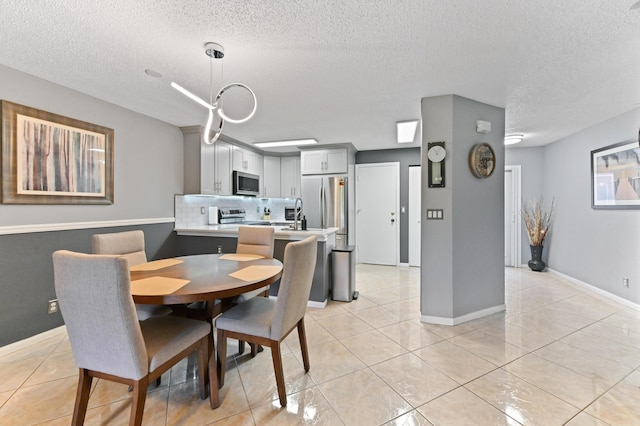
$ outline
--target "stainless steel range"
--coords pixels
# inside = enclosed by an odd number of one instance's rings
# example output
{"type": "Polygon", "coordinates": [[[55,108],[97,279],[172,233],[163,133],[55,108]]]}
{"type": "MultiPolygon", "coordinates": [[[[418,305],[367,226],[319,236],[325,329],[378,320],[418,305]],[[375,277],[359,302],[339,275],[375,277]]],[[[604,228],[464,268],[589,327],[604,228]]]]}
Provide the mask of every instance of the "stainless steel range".
{"type": "Polygon", "coordinates": [[[243,208],[219,208],[218,213],[219,224],[232,224],[255,225],[270,225],[270,221],[246,221],[246,210],[243,208]]]}

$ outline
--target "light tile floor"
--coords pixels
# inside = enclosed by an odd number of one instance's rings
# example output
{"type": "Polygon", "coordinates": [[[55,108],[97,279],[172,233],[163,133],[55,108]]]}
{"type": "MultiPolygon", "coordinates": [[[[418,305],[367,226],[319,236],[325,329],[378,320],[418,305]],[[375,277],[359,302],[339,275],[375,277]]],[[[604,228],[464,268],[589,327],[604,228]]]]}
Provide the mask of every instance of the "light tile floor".
{"type": "MultiPolygon", "coordinates": [[[[453,327],[424,324],[419,321],[419,269],[358,265],[356,277],[360,298],[352,303],[331,302],[325,310],[309,309],[306,319],[311,365],[310,374],[304,374],[296,332],[285,340],[283,359],[288,397],[286,410],[279,406],[269,349],[252,359],[247,355],[230,358],[220,409],[211,410],[207,401],[199,401],[192,358],[184,361],[163,376],[162,385],[149,391],[144,418],[144,425],[263,425],[267,424],[388,425],[631,425],[640,425],[640,313],[589,291],[550,273],[537,273],[524,269],[505,269],[507,311],[453,327]]],[[[0,425],[68,425],[73,408],[77,372],[64,330],[41,342],[12,352],[0,351],[0,425]]],[[[97,379],[91,395],[86,424],[127,424],[131,397],[126,386],[97,379]]],[[[229,354],[238,348],[230,341],[229,354]]]]}

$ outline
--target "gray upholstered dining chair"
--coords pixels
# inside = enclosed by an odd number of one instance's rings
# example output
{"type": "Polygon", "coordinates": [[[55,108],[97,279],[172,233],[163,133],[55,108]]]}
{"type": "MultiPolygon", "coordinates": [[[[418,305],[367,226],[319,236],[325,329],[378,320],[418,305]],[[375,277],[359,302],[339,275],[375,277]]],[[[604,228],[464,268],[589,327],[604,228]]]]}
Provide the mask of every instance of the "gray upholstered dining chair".
{"type": "MultiPolygon", "coordinates": [[[[266,258],[273,258],[275,232],[273,227],[258,227],[240,226],[238,229],[238,238],[237,242],[236,253],[241,254],[252,254],[264,256],[266,258]]],[[[244,293],[233,298],[232,304],[236,305],[258,296],[268,296],[269,286],[268,286],[244,293]]],[[[239,341],[238,346],[238,354],[244,353],[244,341],[239,341]]],[[[254,357],[259,349],[258,345],[251,345],[251,353],[254,357]]]]}
{"type": "MultiPolygon", "coordinates": [[[[236,253],[241,254],[252,254],[264,256],[266,258],[273,258],[274,246],[274,238],[275,232],[273,227],[258,227],[240,226],[238,229],[238,237],[236,253]]],[[[236,304],[243,302],[259,295],[265,295],[270,286],[267,287],[248,292],[240,295],[234,298],[233,303],[236,304]]]]}
{"type": "MultiPolygon", "coordinates": [[[[104,234],[94,234],[92,237],[92,251],[94,254],[117,255],[124,257],[128,260],[129,267],[147,262],[147,258],[145,250],[144,232],[139,230],[121,232],[104,234]]],[[[136,312],[139,320],[143,321],[155,315],[167,315],[173,312],[168,306],[160,305],[136,304],[136,312]]]]}
{"type": "MultiPolygon", "coordinates": [[[[273,258],[275,232],[273,227],[263,227],[239,226],[238,231],[238,238],[236,250],[236,254],[253,254],[262,256],[266,258],[273,258]]],[[[181,308],[177,306],[175,308],[178,313],[193,318],[204,319],[213,323],[213,319],[222,312],[222,304],[216,301],[212,311],[213,318],[206,313],[206,304],[202,302],[195,302],[188,305],[186,313],[180,312],[181,308]]],[[[231,305],[236,305],[257,296],[268,296],[269,285],[240,295],[232,298],[231,305]]],[[[238,341],[238,355],[244,353],[245,349],[245,341],[238,341]]],[[[262,349],[257,345],[251,344],[251,355],[254,356],[262,349]]]]}
{"type": "Polygon", "coordinates": [[[217,383],[215,366],[209,369],[209,346],[211,342],[211,325],[206,322],[171,316],[155,316],[141,322],[137,318],[131,292],[130,272],[127,261],[122,257],[110,255],[92,255],[57,250],[53,255],[55,289],[75,360],[80,372],[72,423],[76,425],[83,424],[87,408],[93,377],[131,385],[133,389],[133,398],[130,419],[130,425],[140,425],[142,420],[148,384],[192,352],[198,351],[199,388],[201,398],[207,398],[206,382],[217,383]]]}
{"type": "Polygon", "coordinates": [[[313,235],[304,240],[290,243],[285,247],[283,272],[276,300],[262,297],[253,298],[230,309],[217,318],[216,325],[218,332],[218,352],[219,384],[223,385],[226,366],[226,339],[230,337],[245,341],[270,347],[272,356],[278,393],[281,406],[286,406],[287,402],[281,354],[280,343],[297,327],[305,372],[309,372],[310,366],[304,324],[304,318],[313,278],[316,263],[317,243],[313,235]]]}

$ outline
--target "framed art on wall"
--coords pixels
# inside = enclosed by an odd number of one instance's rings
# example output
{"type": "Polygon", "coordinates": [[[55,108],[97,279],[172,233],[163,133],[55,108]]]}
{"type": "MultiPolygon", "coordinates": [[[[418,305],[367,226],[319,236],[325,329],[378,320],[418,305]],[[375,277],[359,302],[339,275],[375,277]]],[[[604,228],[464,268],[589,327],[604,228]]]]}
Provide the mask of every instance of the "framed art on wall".
{"type": "Polygon", "coordinates": [[[591,177],[592,209],[619,209],[640,208],[640,146],[637,140],[608,146],[591,152],[591,177]]]}
{"type": "Polygon", "coordinates": [[[113,147],[114,131],[108,128],[2,100],[1,102],[2,122],[1,140],[2,144],[2,203],[9,204],[113,204],[113,147]]]}

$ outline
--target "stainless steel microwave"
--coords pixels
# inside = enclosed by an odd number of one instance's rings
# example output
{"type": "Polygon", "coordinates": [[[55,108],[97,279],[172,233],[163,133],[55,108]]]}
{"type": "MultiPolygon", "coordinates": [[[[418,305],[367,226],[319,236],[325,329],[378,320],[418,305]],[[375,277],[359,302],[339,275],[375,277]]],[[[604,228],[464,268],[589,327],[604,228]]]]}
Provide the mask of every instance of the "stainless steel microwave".
{"type": "Polygon", "coordinates": [[[233,171],[233,194],[235,195],[258,196],[260,191],[260,177],[256,175],[239,171],[233,171]]]}

